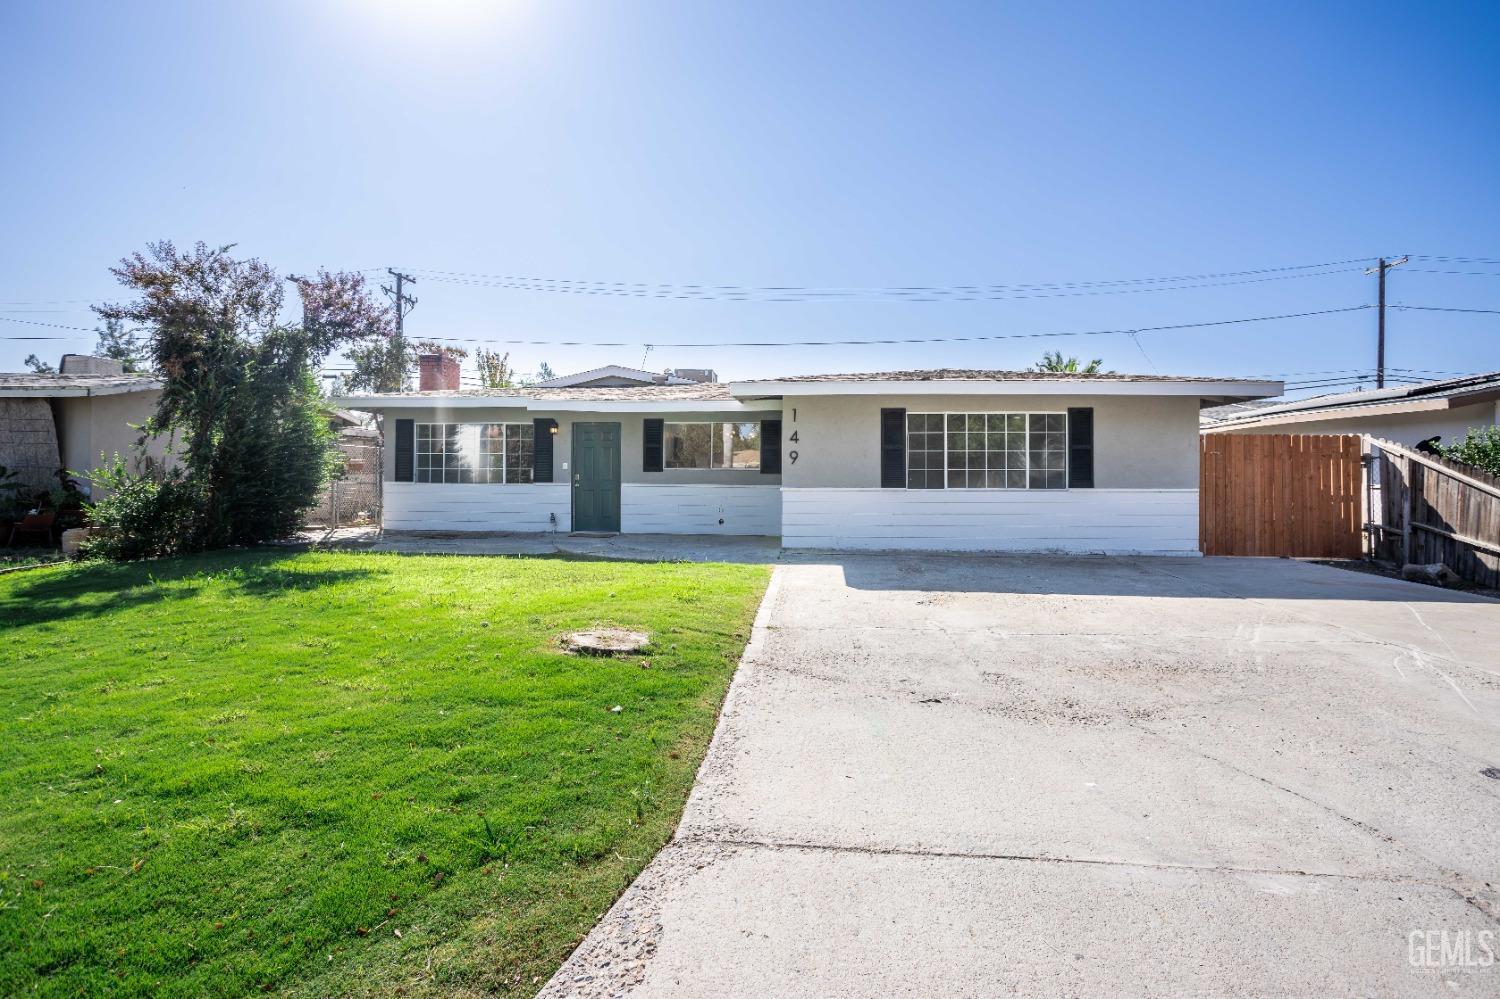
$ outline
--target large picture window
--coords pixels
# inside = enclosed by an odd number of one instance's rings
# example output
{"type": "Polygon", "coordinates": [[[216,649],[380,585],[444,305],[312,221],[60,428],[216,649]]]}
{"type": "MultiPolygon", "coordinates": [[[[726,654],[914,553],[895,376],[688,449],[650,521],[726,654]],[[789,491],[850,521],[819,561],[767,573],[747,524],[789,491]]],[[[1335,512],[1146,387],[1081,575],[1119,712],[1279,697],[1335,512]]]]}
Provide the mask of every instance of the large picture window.
{"type": "Polygon", "coordinates": [[[665,468],[706,469],[758,469],[760,465],[760,424],[755,422],[666,422],[663,433],[663,464],[665,468]]]}
{"type": "Polygon", "coordinates": [[[1065,413],[916,413],[907,416],[907,487],[913,489],[965,488],[970,489],[1066,489],[1067,434],[1065,413]]]}
{"type": "Polygon", "coordinates": [[[534,428],[532,423],[420,423],[415,425],[415,481],[437,483],[531,483],[533,479],[534,428]]]}

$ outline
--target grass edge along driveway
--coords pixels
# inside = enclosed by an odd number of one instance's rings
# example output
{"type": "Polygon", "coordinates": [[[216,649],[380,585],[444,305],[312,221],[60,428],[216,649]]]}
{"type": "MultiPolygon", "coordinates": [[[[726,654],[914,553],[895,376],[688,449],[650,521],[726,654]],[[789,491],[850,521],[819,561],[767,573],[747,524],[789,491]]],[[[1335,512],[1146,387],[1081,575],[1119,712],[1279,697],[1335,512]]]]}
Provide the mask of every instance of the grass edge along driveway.
{"type": "Polygon", "coordinates": [[[252,551],[128,565],[81,565],[0,576],[4,754],[0,765],[0,993],[152,995],[454,995],[534,992],[673,832],[770,573],[767,567],[252,551]],[[647,654],[611,660],[570,657],[557,651],[557,634],[601,622],[644,629],[654,637],[647,654]]]}

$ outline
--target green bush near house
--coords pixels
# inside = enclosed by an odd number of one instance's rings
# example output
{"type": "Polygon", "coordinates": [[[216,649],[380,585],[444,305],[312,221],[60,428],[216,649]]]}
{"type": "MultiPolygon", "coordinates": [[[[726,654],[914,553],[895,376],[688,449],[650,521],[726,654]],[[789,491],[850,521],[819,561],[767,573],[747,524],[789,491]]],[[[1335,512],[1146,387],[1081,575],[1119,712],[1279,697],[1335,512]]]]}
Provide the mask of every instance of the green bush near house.
{"type": "Polygon", "coordinates": [[[0,673],[5,709],[0,727],[0,994],[170,996],[532,994],[672,833],[768,576],[765,567],[254,551],[150,562],[72,565],[0,576],[0,673]],[[574,658],[557,651],[556,635],[600,623],[643,629],[655,638],[649,654],[615,659],[574,658]]]}
{"type": "Polygon", "coordinates": [[[1474,466],[1493,475],[1500,475],[1500,425],[1478,428],[1470,428],[1463,441],[1453,445],[1438,447],[1443,456],[1451,460],[1474,466]]]}

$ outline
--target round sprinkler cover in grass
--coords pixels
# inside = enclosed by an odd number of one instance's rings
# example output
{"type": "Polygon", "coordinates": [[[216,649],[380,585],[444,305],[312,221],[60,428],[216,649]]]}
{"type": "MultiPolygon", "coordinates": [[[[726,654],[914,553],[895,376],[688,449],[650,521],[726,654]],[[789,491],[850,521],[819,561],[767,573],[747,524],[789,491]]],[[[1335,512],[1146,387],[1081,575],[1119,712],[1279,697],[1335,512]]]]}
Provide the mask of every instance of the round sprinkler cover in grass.
{"type": "Polygon", "coordinates": [[[562,646],[569,651],[581,654],[606,656],[641,651],[649,645],[649,637],[646,633],[614,628],[598,628],[563,635],[562,646]]]}

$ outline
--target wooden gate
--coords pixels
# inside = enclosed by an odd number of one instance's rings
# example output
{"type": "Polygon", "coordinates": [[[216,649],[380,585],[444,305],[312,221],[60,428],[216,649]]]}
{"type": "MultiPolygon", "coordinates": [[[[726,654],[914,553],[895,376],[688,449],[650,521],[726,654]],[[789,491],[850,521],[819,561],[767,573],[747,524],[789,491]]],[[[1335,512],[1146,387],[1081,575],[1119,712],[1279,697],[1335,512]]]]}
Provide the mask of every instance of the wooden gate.
{"type": "Polygon", "coordinates": [[[1362,558],[1363,548],[1361,437],[1354,435],[1218,434],[1200,436],[1200,546],[1205,555],[1362,558]]]}

